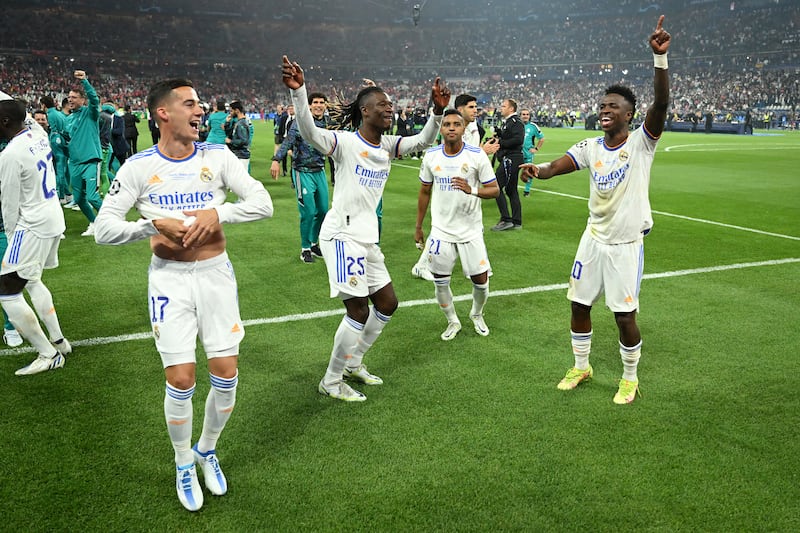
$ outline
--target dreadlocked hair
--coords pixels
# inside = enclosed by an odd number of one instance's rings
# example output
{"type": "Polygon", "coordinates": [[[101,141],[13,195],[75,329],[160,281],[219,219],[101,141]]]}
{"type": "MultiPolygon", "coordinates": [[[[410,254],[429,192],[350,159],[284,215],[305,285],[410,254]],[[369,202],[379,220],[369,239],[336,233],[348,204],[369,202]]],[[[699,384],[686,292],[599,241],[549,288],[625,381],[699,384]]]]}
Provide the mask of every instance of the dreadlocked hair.
{"type": "Polygon", "coordinates": [[[362,122],[361,108],[365,98],[371,94],[385,92],[379,87],[375,86],[371,86],[362,89],[357,95],[355,100],[349,103],[345,103],[343,92],[334,92],[334,96],[331,102],[326,103],[332,123],[330,129],[356,131],[362,122]]]}

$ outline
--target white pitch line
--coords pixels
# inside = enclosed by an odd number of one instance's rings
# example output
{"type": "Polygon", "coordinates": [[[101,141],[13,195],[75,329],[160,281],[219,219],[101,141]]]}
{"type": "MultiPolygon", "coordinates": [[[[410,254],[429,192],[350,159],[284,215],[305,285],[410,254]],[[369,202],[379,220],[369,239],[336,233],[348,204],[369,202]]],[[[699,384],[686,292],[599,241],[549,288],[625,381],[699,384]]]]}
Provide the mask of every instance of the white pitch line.
{"type": "MultiPolygon", "coordinates": [[[[675,218],[712,225],[754,233],[769,236],[777,237],[792,240],[800,241],[800,237],[782,234],[746,227],[693,217],[655,210],[652,210],[652,213],[675,218]]],[[[589,201],[586,197],[553,191],[537,189],[536,192],[561,196],[584,201],[589,201]]]]}
{"type": "MultiPolygon", "coordinates": [[[[800,258],[786,258],[782,259],[714,266],[663,272],[659,273],[645,274],[643,279],[656,279],[758,267],[800,263],[800,258]]],[[[243,321],[245,327],[258,325],[287,323],[342,315],[344,309],[339,309],[247,320],[243,321]]],[[[98,337],[74,341],[70,341],[73,347],[104,345],[130,341],[144,340],[152,338],[152,332],[145,332],[107,337],[98,337]]],[[[512,296],[566,289],[567,283],[560,283],[511,289],[491,291],[490,297],[512,296]]],[[[424,305],[432,305],[437,303],[435,299],[424,299],[422,300],[412,300],[400,302],[399,307],[412,307],[424,305]]],[[[0,356],[14,355],[34,352],[33,348],[29,347],[0,350],[0,356]]],[[[472,298],[471,293],[462,295],[454,296],[454,301],[466,301],[472,298]]]]}

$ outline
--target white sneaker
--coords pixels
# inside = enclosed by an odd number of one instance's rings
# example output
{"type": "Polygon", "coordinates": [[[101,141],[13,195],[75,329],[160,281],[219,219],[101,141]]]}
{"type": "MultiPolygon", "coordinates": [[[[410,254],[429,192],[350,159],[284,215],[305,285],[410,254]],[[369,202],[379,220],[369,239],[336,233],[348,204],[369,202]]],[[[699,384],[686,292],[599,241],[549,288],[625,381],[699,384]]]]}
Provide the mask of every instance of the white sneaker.
{"type": "Polygon", "coordinates": [[[445,331],[441,335],[441,339],[444,341],[449,341],[455,338],[462,328],[461,322],[450,322],[447,327],[445,331]]]}
{"type": "Polygon", "coordinates": [[[8,330],[4,330],[3,339],[6,344],[10,347],[17,347],[23,344],[23,340],[19,332],[15,329],[8,330]]]}
{"type": "Polygon", "coordinates": [[[325,384],[323,380],[319,384],[318,389],[319,393],[328,396],[332,398],[350,402],[361,402],[366,400],[366,396],[362,393],[351,388],[351,387],[340,380],[330,384],[325,384]]]}
{"type": "Polygon", "coordinates": [[[14,375],[31,375],[40,373],[49,370],[61,368],[64,366],[65,360],[63,356],[59,353],[57,353],[53,356],[49,357],[39,355],[32,363],[16,371],[14,375]]]}
{"type": "Polygon", "coordinates": [[[71,199],[62,205],[64,209],[71,209],[77,205],[71,199]]]}
{"type": "Polygon", "coordinates": [[[82,236],[93,236],[94,234],[94,228],[93,223],[90,223],[87,228],[81,235],[82,236]]]}
{"type": "Polygon", "coordinates": [[[189,511],[197,511],[203,506],[203,494],[197,478],[196,468],[194,464],[182,466],[176,467],[176,488],[179,499],[182,505],[189,511]]]}
{"type": "Polygon", "coordinates": [[[76,211],[81,211],[81,209],[79,205],[77,204],[73,204],[70,208],[71,210],[76,211]]]}
{"type": "Polygon", "coordinates": [[[66,338],[63,338],[53,343],[55,347],[62,356],[66,356],[72,353],[72,349],[71,345],[66,338]]]}
{"type": "Polygon", "coordinates": [[[343,379],[354,380],[369,385],[379,385],[383,384],[383,380],[379,377],[368,372],[367,367],[363,364],[355,369],[345,368],[343,374],[343,379]]]}
{"type": "Polygon", "coordinates": [[[215,450],[210,450],[204,454],[199,451],[196,443],[192,448],[196,464],[201,467],[204,477],[204,481],[207,489],[213,494],[219,496],[226,494],[227,490],[227,481],[219,465],[218,459],[215,450]]]}
{"type": "Polygon", "coordinates": [[[419,264],[415,264],[411,271],[412,276],[423,279],[429,281],[434,281],[434,277],[427,267],[422,266],[421,268],[419,264]]]}
{"type": "Polygon", "coordinates": [[[470,317],[474,325],[475,330],[479,335],[484,336],[489,336],[489,329],[486,324],[482,315],[471,315],[470,317]]]}

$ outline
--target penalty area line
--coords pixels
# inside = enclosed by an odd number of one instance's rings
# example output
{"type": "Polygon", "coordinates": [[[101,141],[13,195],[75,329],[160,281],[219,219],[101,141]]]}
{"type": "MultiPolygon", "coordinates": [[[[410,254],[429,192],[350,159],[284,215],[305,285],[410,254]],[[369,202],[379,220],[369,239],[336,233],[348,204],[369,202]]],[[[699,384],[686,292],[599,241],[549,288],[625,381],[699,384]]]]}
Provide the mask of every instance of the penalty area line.
{"type": "MultiPolygon", "coordinates": [[[[781,259],[713,266],[645,274],[642,279],[655,279],[666,278],[759,267],[800,263],[800,258],[785,258],[781,259]]],[[[244,327],[271,324],[277,324],[337,316],[342,316],[343,308],[338,309],[286,315],[274,317],[244,320],[244,327]]],[[[97,337],[69,342],[73,347],[106,345],[124,342],[152,339],[152,332],[143,332],[123,335],[104,337],[97,337]]],[[[491,298],[563,290],[567,288],[567,283],[561,283],[502,290],[490,291],[491,298]]],[[[399,303],[399,307],[413,307],[423,305],[432,305],[437,303],[435,299],[406,300],[399,303]]],[[[0,356],[14,355],[35,352],[32,346],[0,350],[0,356]]],[[[454,296],[454,301],[466,301],[472,298],[471,293],[462,295],[454,296]]]]}

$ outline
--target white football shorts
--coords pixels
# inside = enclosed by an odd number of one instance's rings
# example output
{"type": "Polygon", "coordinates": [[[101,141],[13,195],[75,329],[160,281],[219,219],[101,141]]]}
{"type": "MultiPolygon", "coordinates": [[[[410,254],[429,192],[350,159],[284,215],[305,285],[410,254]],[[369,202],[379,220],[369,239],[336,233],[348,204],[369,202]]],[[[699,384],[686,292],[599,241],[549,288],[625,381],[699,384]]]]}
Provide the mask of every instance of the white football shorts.
{"type": "Polygon", "coordinates": [[[321,240],[319,244],[328,272],[331,298],[338,297],[345,299],[349,297],[366,297],[376,292],[391,282],[391,279],[385,265],[383,253],[377,244],[365,244],[352,241],[334,240],[329,241],[321,240]]]}
{"type": "Polygon", "coordinates": [[[462,270],[465,276],[469,277],[489,271],[491,267],[488,258],[487,250],[482,235],[474,240],[462,243],[454,243],[443,240],[438,232],[433,227],[426,241],[426,246],[429,270],[434,274],[451,275],[457,258],[461,259],[462,270]]]}
{"type": "Polygon", "coordinates": [[[643,238],[629,243],[610,245],[600,243],[591,237],[588,227],[583,234],[577,251],[570,276],[567,299],[592,307],[604,290],[606,304],[612,312],[631,312],[639,309],[639,294],[643,270],[644,255],[643,248],[643,238]]]}
{"type": "Polygon", "coordinates": [[[196,363],[196,342],[199,337],[208,358],[238,355],[240,343],[244,336],[239,310],[236,277],[226,252],[210,259],[194,262],[170,261],[153,255],[149,270],[149,308],[154,338],[164,367],[187,363],[196,363]]]}
{"type": "Polygon", "coordinates": [[[58,252],[61,236],[43,238],[39,237],[29,230],[20,229],[15,231],[5,251],[0,269],[0,275],[15,272],[20,278],[30,281],[37,281],[41,279],[43,269],[50,269],[58,267],[58,252]]]}

